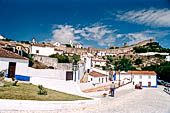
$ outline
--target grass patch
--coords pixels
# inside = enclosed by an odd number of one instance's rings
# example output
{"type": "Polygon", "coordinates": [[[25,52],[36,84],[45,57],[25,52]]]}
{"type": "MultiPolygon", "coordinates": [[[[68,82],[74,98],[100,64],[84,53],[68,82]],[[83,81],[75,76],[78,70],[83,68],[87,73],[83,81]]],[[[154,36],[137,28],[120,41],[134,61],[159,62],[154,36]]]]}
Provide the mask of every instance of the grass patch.
{"type": "Polygon", "coordinates": [[[24,83],[18,83],[17,86],[13,86],[12,84],[14,83],[11,82],[5,82],[5,86],[4,87],[0,87],[0,99],[6,99],[23,100],[31,100],[48,101],[65,101],[82,100],[88,100],[91,98],[87,98],[79,96],[74,95],[61,92],[45,88],[45,89],[48,93],[48,95],[38,95],[38,90],[39,92],[38,86],[30,84],[24,83]]]}

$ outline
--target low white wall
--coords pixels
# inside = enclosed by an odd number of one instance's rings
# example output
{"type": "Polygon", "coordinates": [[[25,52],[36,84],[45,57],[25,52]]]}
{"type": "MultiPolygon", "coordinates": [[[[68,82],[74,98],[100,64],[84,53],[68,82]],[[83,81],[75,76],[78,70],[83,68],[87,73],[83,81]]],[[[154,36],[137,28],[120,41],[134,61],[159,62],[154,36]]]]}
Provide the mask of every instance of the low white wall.
{"type": "Polygon", "coordinates": [[[85,96],[84,92],[83,94],[82,91],[81,92],[80,88],[77,83],[73,81],[69,81],[59,80],[47,78],[39,77],[31,77],[30,80],[31,83],[37,85],[42,85],[47,88],[59,91],[64,92],[71,94],[79,95],[81,96],[85,96]]]}
{"type": "Polygon", "coordinates": [[[66,80],[66,71],[70,71],[68,70],[62,70],[48,69],[35,69],[28,67],[28,75],[32,77],[37,77],[50,78],[60,80],[66,80]]]}
{"type": "Polygon", "coordinates": [[[80,83],[78,84],[81,90],[83,90],[97,87],[107,85],[111,83],[110,81],[106,83],[101,83],[93,85],[94,84],[89,82],[87,83],[80,83]]]}
{"type": "Polygon", "coordinates": [[[96,68],[92,68],[91,71],[95,71],[106,75],[109,75],[109,73],[110,72],[106,71],[96,68]]]}
{"type": "Polygon", "coordinates": [[[145,53],[138,53],[137,55],[145,56],[150,55],[154,55],[158,54],[163,55],[169,55],[169,53],[164,53],[152,52],[149,52],[145,53]]]}

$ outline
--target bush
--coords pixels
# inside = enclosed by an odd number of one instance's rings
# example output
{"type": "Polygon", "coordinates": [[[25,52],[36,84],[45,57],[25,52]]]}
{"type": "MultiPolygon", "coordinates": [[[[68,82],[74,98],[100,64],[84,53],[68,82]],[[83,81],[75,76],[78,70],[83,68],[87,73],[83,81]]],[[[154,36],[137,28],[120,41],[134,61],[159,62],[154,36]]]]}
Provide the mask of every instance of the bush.
{"type": "Polygon", "coordinates": [[[11,85],[16,86],[17,86],[18,80],[17,80],[11,85]]]}
{"type": "Polygon", "coordinates": [[[42,85],[38,85],[39,90],[38,93],[40,95],[47,95],[47,91],[45,89],[42,85]]]}

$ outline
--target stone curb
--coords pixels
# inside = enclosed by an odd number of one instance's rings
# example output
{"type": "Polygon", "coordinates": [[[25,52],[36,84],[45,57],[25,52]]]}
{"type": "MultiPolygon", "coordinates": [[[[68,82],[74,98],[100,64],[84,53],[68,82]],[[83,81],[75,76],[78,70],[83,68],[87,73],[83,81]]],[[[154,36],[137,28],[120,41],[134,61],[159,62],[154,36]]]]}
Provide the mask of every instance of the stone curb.
{"type": "Polygon", "coordinates": [[[0,111],[19,111],[36,110],[64,110],[82,107],[85,107],[89,105],[95,104],[99,104],[101,101],[101,99],[97,98],[93,98],[93,100],[85,100],[69,101],[42,101],[26,100],[12,100],[4,99],[0,99],[0,111]]]}

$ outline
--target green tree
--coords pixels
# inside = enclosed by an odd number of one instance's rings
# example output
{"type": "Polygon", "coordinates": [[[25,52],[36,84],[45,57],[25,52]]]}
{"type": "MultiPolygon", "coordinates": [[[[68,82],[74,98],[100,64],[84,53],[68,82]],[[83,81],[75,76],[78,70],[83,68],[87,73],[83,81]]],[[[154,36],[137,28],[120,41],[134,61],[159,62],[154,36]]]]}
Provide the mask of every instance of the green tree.
{"type": "Polygon", "coordinates": [[[30,42],[28,41],[21,41],[21,43],[30,44],[30,42]]]}
{"type": "Polygon", "coordinates": [[[58,59],[58,63],[70,63],[69,60],[68,56],[64,55],[55,54],[48,56],[52,58],[57,58],[58,59]]]}
{"type": "Polygon", "coordinates": [[[143,64],[142,63],[142,59],[139,58],[135,60],[135,65],[143,64]]]}
{"type": "Polygon", "coordinates": [[[71,48],[71,45],[70,44],[66,44],[66,47],[71,48]]]}
{"type": "Polygon", "coordinates": [[[73,58],[76,64],[77,64],[78,61],[80,61],[80,55],[78,55],[74,54],[72,60],[73,58]]]}
{"type": "Polygon", "coordinates": [[[109,63],[112,63],[114,59],[113,58],[112,56],[107,56],[107,58],[109,61],[109,63]]]}
{"type": "Polygon", "coordinates": [[[117,72],[120,68],[121,71],[136,70],[136,68],[132,66],[132,62],[129,60],[125,58],[124,58],[120,59],[120,60],[115,62],[115,69],[117,72]]]}

